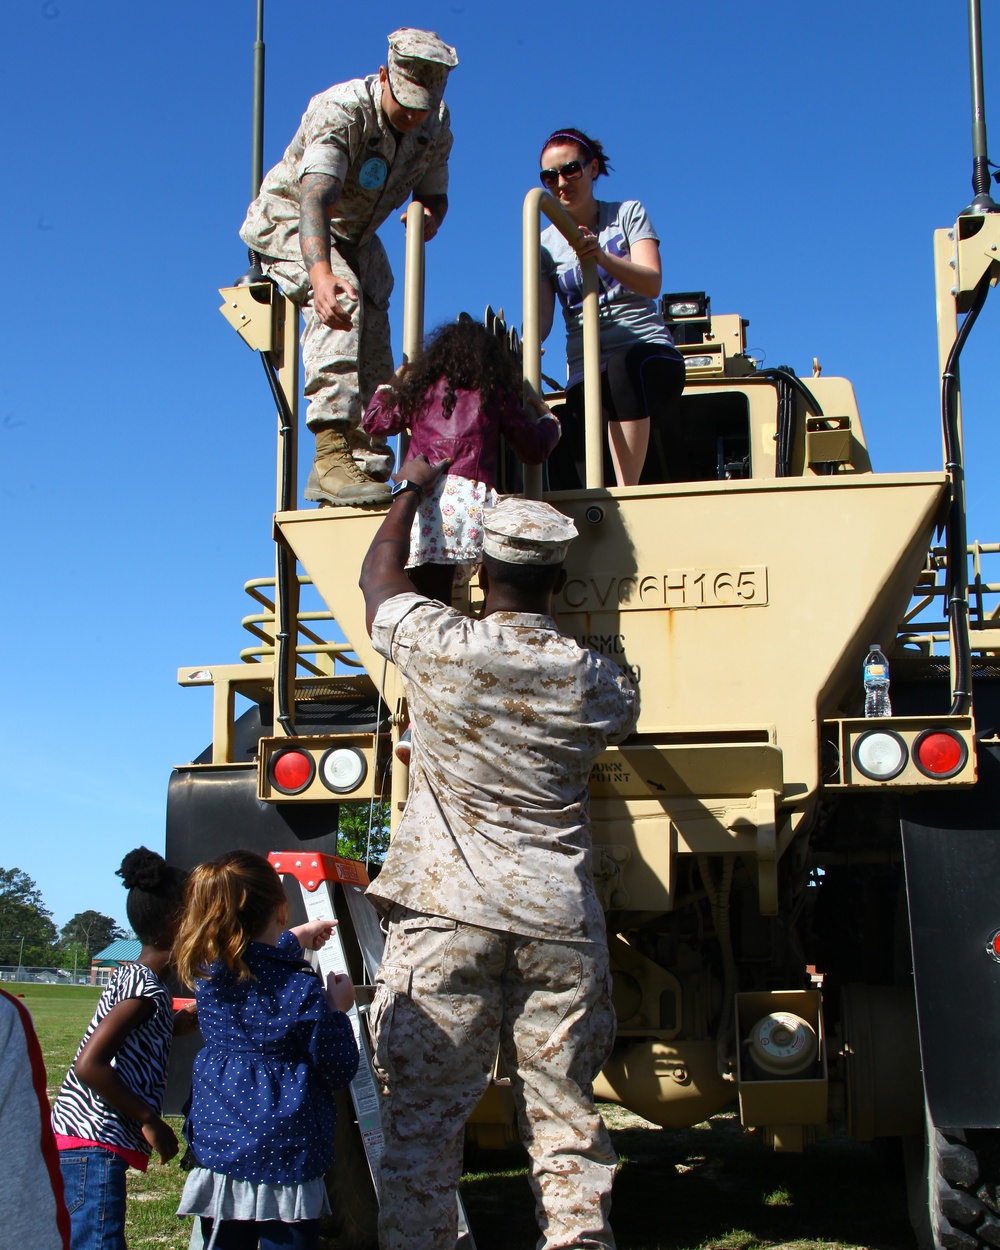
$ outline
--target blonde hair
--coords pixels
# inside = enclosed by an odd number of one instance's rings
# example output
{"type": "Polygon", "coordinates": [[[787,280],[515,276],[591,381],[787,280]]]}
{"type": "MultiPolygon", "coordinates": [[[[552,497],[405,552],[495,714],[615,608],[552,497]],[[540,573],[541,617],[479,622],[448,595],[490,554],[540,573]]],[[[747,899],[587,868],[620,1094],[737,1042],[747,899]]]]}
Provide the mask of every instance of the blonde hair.
{"type": "Polygon", "coordinates": [[[248,944],[267,927],[276,910],[287,899],[280,879],[266,858],[248,851],[231,851],[214,861],[199,865],[190,873],[185,894],[185,909],[174,947],[177,975],[183,984],[193,988],[196,979],[211,976],[210,965],[220,961],[243,981],[252,979],[252,974],[243,956],[248,944]]]}

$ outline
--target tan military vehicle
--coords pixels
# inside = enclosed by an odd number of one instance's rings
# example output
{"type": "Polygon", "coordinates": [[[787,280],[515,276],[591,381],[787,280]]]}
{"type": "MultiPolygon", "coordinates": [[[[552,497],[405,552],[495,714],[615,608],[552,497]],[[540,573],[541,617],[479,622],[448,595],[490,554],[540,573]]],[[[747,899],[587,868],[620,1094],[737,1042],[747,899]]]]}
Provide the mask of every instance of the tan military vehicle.
{"type": "MultiPolygon", "coordinates": [[[[759,368],[745,352],[745,320],[713,313],[701,292],[663,298],[688,374],[677,425],[690,471],[671,481],[671,449],[655,442],[640,486],[607,487],[599,412],[588,402],[585,485],[567,485],[567,467],[510,476],[506,488],[543,496],[574,519],[579,530],[557,608],[562,629],[629,668],[642,691],[642,714],[635,736],[601,756],[591,778],[595,874],[608,917],[619,1038],[596,1092],[663,1126],[690,1126],[737,1101],[742,1122],[782,1150],[800,1150],[838,1124],[859,1140],[903,1139],[914,1223],[922,1246],[1000,1245],[994,1168],[1000,1133],[1000,908],[993,882],[1000,864],[1000,620],[984,562],[999,549],[966,542],[957,356],[1000,269],[1000,216],[989,197],[984,132],[975,167],[976,201],[935,238],[945,466],[918,473],[880,474],[871,463],[853,389],[848,379],[759,368]],[[866,716],[862,667],[875,639],[889,661],[892,715],[866,716]]],[[[236,663],[180,669],[180,683],[214,687],[212,746],[173,774],[168,809],[168,857],[186,864],[233,845],[336,852],[338,803],[390,799],[393,822],[406,798],[406,770],[392,756],[407,716],[397,675],[370,647],[357,573],[382,513],[362,508],[296,509],[297,347],[295,310],[269,285],[226,288],[222,310],[249,345],[263,354],[280,414],[276,577],[246,584],[259,609],[244,622],[256,639],[236,663]],[[320,610],[299,610],[300,584],[322,599],[320,610]],[[250,699],[250,711],[234,718],[235,695],[250,699]]],[[[525,200],[524,370],[527,384],[540,388],[537,295],[539,213],[568,229],[558,204],[538,189],[525,200]]],[[[512,1140],[512,1116],[501,1071],[468,1130],[486,1148],[512,1140]]],[[[407,353],[420,344],[422,253],[407,256],[407,353]]],[[[596,396],[596,294],[586,298],[588,395],[596,396]]],[[[358,985],[371,981],[362,941],[352,963],[358,985]]]]}

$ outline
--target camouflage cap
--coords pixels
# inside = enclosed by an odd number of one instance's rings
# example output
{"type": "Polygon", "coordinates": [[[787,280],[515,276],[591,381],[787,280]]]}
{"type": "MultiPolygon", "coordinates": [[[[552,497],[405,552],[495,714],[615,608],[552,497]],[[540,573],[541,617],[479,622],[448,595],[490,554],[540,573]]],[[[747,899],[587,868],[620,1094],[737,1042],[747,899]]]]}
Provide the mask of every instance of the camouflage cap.
{"type": "Polygon", "coordinates": [[[512,564],[551,565],[561,564],[565,559],[570,542],[579,534],[572,520],[548,504],[537,500],[508,497],[500,500],[497,505],[484,513],[484,552],[495,559],[512,564]]]}
{"type": "Polygon", "coordinates": [[[442,98],[449,73],[459,62],[454,48],[442,41],[435,32],[403,27],[389,35],[388,72],[392,94],[400,105],[410,109],[427,110],[434,108],[442,98]]]}

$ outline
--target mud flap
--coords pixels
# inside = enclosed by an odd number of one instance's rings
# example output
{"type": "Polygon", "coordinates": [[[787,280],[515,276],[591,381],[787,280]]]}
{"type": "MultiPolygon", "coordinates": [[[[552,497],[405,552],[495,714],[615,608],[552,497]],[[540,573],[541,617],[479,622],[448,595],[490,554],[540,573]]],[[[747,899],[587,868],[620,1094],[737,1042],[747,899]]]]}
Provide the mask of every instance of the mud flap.
{"type": "Polygon", "coordinates": [[[914,979],[925,1095],[932,1122],[937,1126],[1000,1127],[1000,1066],[995,1057],[1000,1034],[1000,963],[988,953],[992,937],[1000,928],[1000,743],[978,743],[979,782],[972,790],[914,794],[902,802],[901,821],[914,979]]]}

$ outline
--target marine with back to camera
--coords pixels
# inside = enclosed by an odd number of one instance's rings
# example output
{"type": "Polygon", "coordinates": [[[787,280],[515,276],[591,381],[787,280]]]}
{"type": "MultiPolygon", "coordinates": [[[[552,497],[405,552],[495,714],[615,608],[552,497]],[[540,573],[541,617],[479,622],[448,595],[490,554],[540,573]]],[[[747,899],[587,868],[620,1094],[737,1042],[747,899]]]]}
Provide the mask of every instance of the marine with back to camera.
{"type": "Polygon", "coordinates": [[[628,735],[638,716],[638,695],[618,666],[561,633],[551,614],[552,595],[564,581],[563,559],[577,530],[570,519],[541,501],[507,498],[485,513],[481,581],[486,599],[480,620],[415,593],[404,571],[417,504],[448,465],[417,456],[401,466],[396,495],[363,563],[361,583],[373,645],[399,669],[414,733],[409,796],[383,867],[367,894],[387,922],[387,939],[371,1011],[375,1067],[384,1086],[385,1147],[380,1174],[380,1244],[384,1250],[453,1250],[457,1232],[455,1192],[461,1170],[465,1122],[487,1087],[499,1047],[510,1076],[521,1138],[531,1157],[530,1177],[544,1249],[615,1246],[608,1216],[616,1157],[593,1101],[593,1081],[610,1053],[615,1031],[604,916],[594,886],[587,788],[591,765],[608,742],[628,735]]]}
{"type": "Polygon", "coordinates": [[[323,505],[387,503],[391,492],[386,482],[394,460],[383,439],[371,440],[361,428],[362,414],[377,385],[392,378],[393,368],[388,310],[393,278],[385,250],[376,232],[386,218],[412,194],[424,204],[424,239],[433,239],[447,211],[448,161],[452,140],[448,110],[442,99],[449,71],[458,63],[455,50],[430,32],[404,27],[390,35],[387,63],[374,75],[333,86],[313,98],[284,157],[266,176],[239,233],[265,272],[300,309],[305,320],[301,339],[308,424],[316,436],[316,459],[304,492],[305,498],[323,505]]]}

